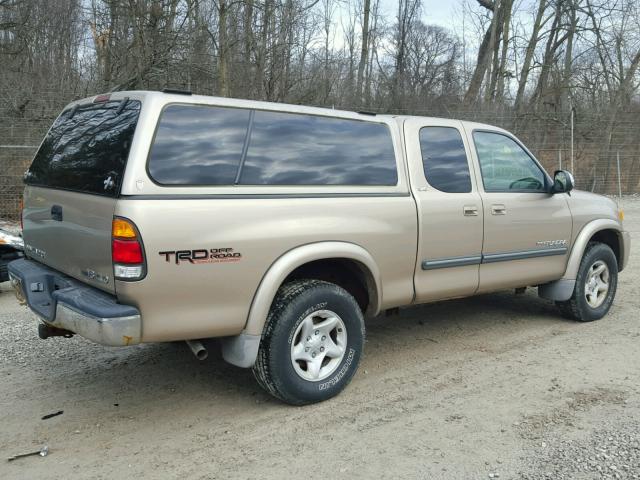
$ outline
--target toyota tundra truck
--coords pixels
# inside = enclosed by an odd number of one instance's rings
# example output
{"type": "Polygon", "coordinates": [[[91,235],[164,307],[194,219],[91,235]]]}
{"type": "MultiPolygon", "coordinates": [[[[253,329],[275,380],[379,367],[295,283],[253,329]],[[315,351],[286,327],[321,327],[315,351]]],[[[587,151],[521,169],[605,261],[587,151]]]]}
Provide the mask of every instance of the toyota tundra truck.
{"type": "Polygon", "coordinates": [[[153,92],[129,91],[77,100],[66,107],[47,133],[25,177],[23,218],[24,258],[9,263],[9,274],[18,296],[37,314],[40,337],[78,335],[103,345],[128,346],[146,342],[186,341],[200,358],[207,354],[199,340],[219,336],[224,360],[239,367],[251,368],[263,389],[286,403],[298,405],[326,400],[340,392],[355,375],[365,347],[365,319],[394,308],[508,289],[537,287],[539,296],[555,302],[564,316],[583,322],[605,317],[614,300],[619,274],[628,262],[630,242],[621,211],[612,199],[573,189],[574,181],[570,172],[559,170],[550,176],[532,154],[513,134],[492,126],[451,119],[383,115],[195,95],[174,91],[153,92]]]}

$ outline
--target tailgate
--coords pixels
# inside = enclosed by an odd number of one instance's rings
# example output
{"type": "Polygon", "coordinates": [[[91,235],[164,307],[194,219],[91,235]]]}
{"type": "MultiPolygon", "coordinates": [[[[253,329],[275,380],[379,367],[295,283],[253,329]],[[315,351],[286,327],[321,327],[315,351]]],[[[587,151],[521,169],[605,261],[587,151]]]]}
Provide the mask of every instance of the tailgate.
{"type": "Polygon", "coordinates": [[[114,293],[115,289],[111,256],[111,227],[117,199],[94,195],[28,186],[25,191],[23,216],[25,251],[29,257],[66,274],[103,290],[114,293]]]}
{"type": "Polygon", "coordinates": [[[93,101],[83,101],[73,104],[60,115],[47,134],[25,176],[25,190],[23,216],[23,233],[26,255],[54,269],[108,292],[115,293],[111,252],[111,231],[114,212],[142,102],[127,97],[111,101],[107,95],[93,101]]]}

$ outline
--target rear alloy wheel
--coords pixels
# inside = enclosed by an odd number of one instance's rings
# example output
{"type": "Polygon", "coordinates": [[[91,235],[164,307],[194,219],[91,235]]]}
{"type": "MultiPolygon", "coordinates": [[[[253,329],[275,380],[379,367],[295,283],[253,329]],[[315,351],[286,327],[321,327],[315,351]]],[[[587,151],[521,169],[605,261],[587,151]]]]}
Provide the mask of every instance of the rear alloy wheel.
{"type": "Polygon", "coordinates": [[[281,287],[273,303],[266,322],[253,372],[259,384],[268,392],[287,403],[301,405],[323,401],[336,395],[345,388],[357,370],[363,349],[365,332],[363,315],[355,299],[344,289],[334,284],[318,280],[296,280],[281,287]]]}
{"type": "Polygon", "coordinates": [[[608,245],[591,241],[587,247],[579,267],[573,294],[569,300],[562,302],[556,302],[562,314],[568,318],[580,321],[592,321],[602,318],[609,311],[614,299],[617,287],[618,264],[614,253],[608,245]]]}

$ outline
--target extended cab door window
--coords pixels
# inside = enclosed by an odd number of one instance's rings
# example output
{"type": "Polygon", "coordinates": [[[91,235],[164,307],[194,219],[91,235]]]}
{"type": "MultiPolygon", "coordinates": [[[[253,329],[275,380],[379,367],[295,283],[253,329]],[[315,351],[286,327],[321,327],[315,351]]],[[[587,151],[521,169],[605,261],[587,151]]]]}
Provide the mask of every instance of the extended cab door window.
{"type": "Polygon", "coordinates": [[[462,137],[457,129],[449,127],[425,127],[420,129],[420,145],[425,176],[430,185],[443,192],[452,193],[463,193],[471,191],[471,180],[467,157],[462,137]]]}
{"type": "Polygon", "coordinates": [[[418,253],[414,283],[417,303],[425,302],[457,296],[473,294],[478,286],[482,244],[482,206],[470,160],[469,149],[461,122],[453,120],[418,118],[406,119],[404,126],[412,188],[418,209],[419,233],[418,253]]]}

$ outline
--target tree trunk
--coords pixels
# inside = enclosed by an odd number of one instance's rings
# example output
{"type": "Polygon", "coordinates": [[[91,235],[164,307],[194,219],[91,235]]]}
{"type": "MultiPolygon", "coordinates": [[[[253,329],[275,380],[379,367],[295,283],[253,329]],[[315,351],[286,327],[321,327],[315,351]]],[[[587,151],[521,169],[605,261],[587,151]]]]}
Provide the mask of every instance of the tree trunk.
{"type": "Polygon", "coordinates": [[[514,105],[516,111],[519,111],[523,102],[524,94],[528,79],[535,50],[537,46],[539,33],[542,26],[542,19],[547,6],[547,0],[540,0],[539,3],[535,21],[532,27],[532,32],[526,49],[525,56],[518,85],[518,88],[514,105]]]}
{"type": "Polygon", "coordinates": [[[497,78],[499,74],[499,62],[500,34],[503,24],[502,20],[503,14],[503,7],[506,0],[495,0],[494,15],[491,24],[491,36],[489,49],[491,53],[491,58],[490,67],[487,72],[487,80],[485,88],[485,102],[488,103],[494,98],[496,86],[497,78]]]}
{"type": "Polygon", "coordinates": [[[255,89],[251,84],[254,77],[252,74],[252,68],[253,64],[252,59],[252,55],[254,48],[254,35],[253,31],[254,9],[254,5],[253,0],[246,0],[244,4],[243,13],[243,35],[242,42],[244,67],[247,78],[245,79],[249,95],[251,96],[255,95],[255,89]]]}
{"type": "Polygon", "coordinates": [[[571,103],[571,82],[572,70],[573,50],[574,38],[576,33],[578,17],[577,16],[576,0],[568,0],[569,16],[569,23],[566,42],[562,80],[562,85],[563,91],[561,96],[560,94],[560,101],[563,106],[571,103]]]}
{"type": "Polygon", "coordinates": [[[561,20],[561,3],[558,2],[555,10],[553,23],[550,29],[549,34],[545,48],[541,70],[535,89],[530,101],[531,106],[543,100],[548,84],[549,75],[555,59],[557,49],[561,44],[557,42],[559,31],[559,27],[561,20]]]}
{"type": "Polygon", "coordinates": [[[218,17],[218,90],[217,94],[222,97],[226,97],[229,95],[228,84],[228,53],[227,30],[227,18],[228,10],[227,0],[219,0],[218,17]]]}
{"type": "Polygon", "coordinates": [[[368,60],[369,46],[369,22],[370,6],[371,0],[364,0],[363,24],[362,26],[361,53],[357,72],[356,101],[359,106],[362,102],[363,88],[363,77],[368,60]]]}
{"type": "Polygon", "coordinates": [[[475,103],[478,99],[483,80],[489,68],[497,36],[502,32],[498,32],[498,26],[500,25],[499,10],[494,2],[490,2],[483,0],[478,0],[482,6],[493,12],[491,23],[485,33],[479,49],[476,65],[468,88],[464,97],[464,104],[469,105],[475,103]]]}
{"type": "Polygon", "coordinates": [[[501,58],[499,63],[496,89],[494,98],[499,102],[502,102],[504,98],[504,84],[507,71],[507,56],[509,44],[510,25],[512,10],[513,0],[505,0],[503,8],[506,9],[504,13],[501,54],[501,58]]]}

